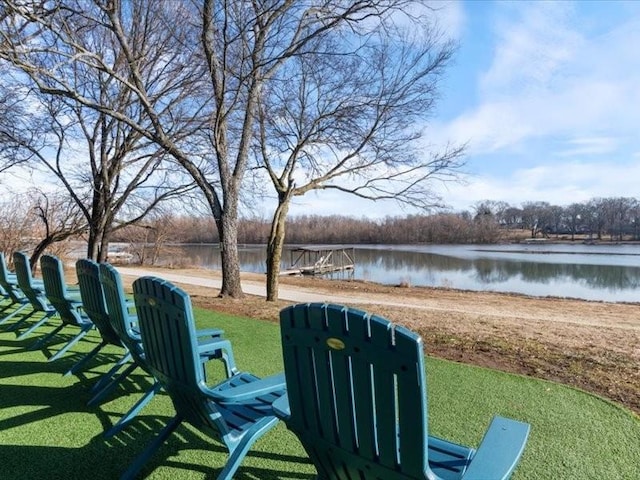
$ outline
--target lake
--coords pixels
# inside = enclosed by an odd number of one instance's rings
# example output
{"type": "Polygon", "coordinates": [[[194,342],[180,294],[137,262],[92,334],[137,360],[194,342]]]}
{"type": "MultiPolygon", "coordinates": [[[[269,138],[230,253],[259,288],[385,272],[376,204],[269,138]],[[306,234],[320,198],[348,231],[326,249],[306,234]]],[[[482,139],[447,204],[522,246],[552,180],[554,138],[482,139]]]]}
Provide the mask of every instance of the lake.
{"type": "MultiPolygon", "coordinates": [[[[640,245],[528,244],[502,245],[354,245],[356,266],[351,278],[393,285],[407,283],[412,286],[429,286],[481,291],[515,292],[536,296],[554,296],[618,302],[640,302],[640,245]]],[[[220,269],[219,249],[212,245],[181,245],[184,256],[194,264],[214,269],[220,269]]],[[[265,246],[240,246],[241,271],[265,273],[265,246]]],[[[283,255],[282,269],[289,268],[290,256],[287,250],[283,255]]]]}

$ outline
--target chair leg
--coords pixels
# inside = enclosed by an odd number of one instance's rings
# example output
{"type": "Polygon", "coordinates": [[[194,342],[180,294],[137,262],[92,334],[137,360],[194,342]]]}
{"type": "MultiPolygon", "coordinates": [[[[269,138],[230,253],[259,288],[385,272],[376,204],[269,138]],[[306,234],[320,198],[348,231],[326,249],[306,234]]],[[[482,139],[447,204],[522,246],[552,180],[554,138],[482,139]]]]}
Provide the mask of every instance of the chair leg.
{"type": "MultiPolygon", "coordinates": [[[[0,325],[4,324],[26,308],[29,307],[29,304],[21,304],[14,310],[5,316],[0,320],[0,325]]],[[[4,311],[6,309],[3,309],[3,313],[4,311]]]]}
{"type": "Polygon", "coordinates": [[[179,425],[182,421],[182,418],[177,414],[158,434],[154,440],[148,444],[144,451],[140,454],[122,475],[119,480],[132,480],[136,478],[138,473],[147,462],[179,425]]]}
{"type": "Polygon", "coordinates": [[[139,366],[134,363],[130,365],[122,372],[116,377],[111,380],[105,387],[100,390],[88,401],[87,406],[93,406],[97,404],[103,400],[107,395],[111,393],[116,386],[125,378],[139,366]]]}
{"type": "Polygon", "coordinates": [[[31,334],[31,333],[42,325],[52,316],[57,312],[54,311],[50,311],[52,312],[45,312],[45,314],[43,318],[34,325],[24,332],[17,337],[18,339],[22,339],[26,337],[31,334]]]}
{"type": "Polygon", "coordinates": [[[132,408],[127,413],[121,417],[119,421],[103,434],[105,438],[110,438],[125,428],[138,413],[161,389],[161,385],[156,381],[154,384],[132,408]]]}
{"type": "Polygon", "coordinates": [[[216,480],[232,480],[234,475],[251,447],[261,436],[272,428],[278,423],[278,419],[274,417],[271,420],[263,419],[254,425],[244,433],[241,440],[231,451],[228,459],[223,469],[218,476],[216,480]]]}
{"type": "MultiPolygon", "coordinates": [[[[0,308],[0,314],[1,314],[10,308],[14,305],[14,302],[11,301],[5,305],[1,305],[0,308]]],[[[4,298],[0,301],[8,300],[8,298],[4,298]]]]}
{"type": "Polygon", "coordinates": [[[39,349],[45,345],[52,338],[66,326],[62,324],[58,326],[53,330],[53,331],[46,335],[42,338],[28,347],[28,350],[35,350],[39,349]]]}
{"type": "MultiPolygon", "coordinates": [[[[26,321],[34,315],[38,311],[32,310],[27,314],[25,315],[7,329],[7,331],[15,331],[19,329],[26,321]]],[[[27,305],[25,306],[29,306],[31,305],[27,305]]]]}
{"type": "Polygon", "coordinates": [[[102,340],[96,347],[86,354],[67,371],[64,375],[69,375],[75,373],[85,366],[88,362],[90,360],[95,357],[102,348],[107,345],[106,341],[102,340]]]}
{"type": "Polygon", "coordinates": [[[127,351],[120,360],[117,361],[109,371],[103,374],[100,378],[91,388],[90,392],[95,393],[99,391],[107,385],[112,378],[124,364],[128,362],[131,358],[131,354],[127,351]]]}
{"type": "Polygon", "coordinates": [[[94,325],[89,325],[81,327],[81,331],[51,357],[47,361],[54,361],[61,357],[65,353],[88,333],[94,325]]]}

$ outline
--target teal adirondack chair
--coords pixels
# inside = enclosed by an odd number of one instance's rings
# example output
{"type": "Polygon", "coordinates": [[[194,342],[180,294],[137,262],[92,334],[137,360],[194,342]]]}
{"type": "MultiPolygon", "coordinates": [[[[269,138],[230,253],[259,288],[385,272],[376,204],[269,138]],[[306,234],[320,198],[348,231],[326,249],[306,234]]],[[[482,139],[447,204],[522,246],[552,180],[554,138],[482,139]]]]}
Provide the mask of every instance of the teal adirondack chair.
{"type": "MultiPolygon", "coordinates": [[[[110,324],[122,344],[127,350],[125,362],[131,359],[132,361],[122,372],[118,373],[120,365],[116,363],[112,369],[100,378],[92,389],[93,397],[89,400],[88,405],[93,406],[101,402],[126,378],[139,367],[148,373],[146,366],[142,345],[137,328],[137,316],[131,313],[125,294],[121,278],[117,270],[109,264],[99,264],[99,278],[102,288],[110,324]]],[[[104,433],[105,437],[111,437],[126,427],[138,413],[155,395],[161,388],[158,382],[154,379],[153,384],[123,417],[104,433]]]]}
{"type": "Polygon", "coordinates": [[[81,259],[76,262],[76,271],[83,309],[100,333],[101,342],[70,369],[66,374],[72,374],[79,371],[107,345],[115,345],[124,349],[123,357],[116,364],[116,370],[107,372],[108,377],[112,375],[125,363],[130,359],[130,355],[117,333],[112,326],[108,314],[99,272],[99,264],[89,259],[81,259]]]}
{"type": "Polygon", "coordinates": [[[305,304],[285,308],[280,315],[280,320],[286,380],[288,394],[273,405],[275,412],[299,438],[323,480],[360,479],[496,480],[509,478],[515,468],[524,449],[529,431],[529,424],[495,416],[477,450],[428,435],[426,387],[422,340],[418,335],[383,318],[337,305],[321,304],[305,304]]]}
{"type": "Polygon", "coordinates": [[[43,347],[61,331],[66,327],[74,327],[79,328],[79,332],[75,335],[61,348],[47,360],[53,361],[59,358],[83,338],[94,327],[93,323],[83,311],[82,304],[78,289],[69,290],[65,282],[63,265],[59,258],[51,255],[43,255],[40,261],[45,293],[47,299],[57,312],[62,323],[41,339],[34,345],[34,349],[43,347]]]}
{"type": "MultiPolygon", "coordinates": [[[[0,252],[0,285],[2,288],[2,296],[9,302],[4,305],[0,311],[0,315],[4,314],[0,319],[0,325],[4,324],[31,306],[30,301],[22,293],[19,288],[16,275],[10,272],[7,266],[4,252],[0,252]]],[[[24,322],[36,312],[32,309],[32,310],[21,318],[24,322]]]]}
{"type": "Polygon", "coordinates": [[[211,388],[207,386],[200,363],[195,325],[189,296],[183,291],[164,280],[151,277],[142,277],[133,283],[135,302],[139,320],[140,331],[149,369],[159,380],[172,400],[176,415],[134,462],[121,479],[133,478],[165,440],[183,421],[221,441],[230,453],[227,463],[217,476],[218,480],[231,479],[253,443],[278,422],[272,411],[272,403],[284,394],[284,377],[281,375],[260,379],[249,373],[239,373],[211,388]]]}
{"type": "MultiPolygon", "coordinates": [[[[15,272],[19,288],[22,293],[28,300],[32,308],[34,314],[38,313],[42,314],[41,318],[23,332],[18,335],[18,339],[25,338],[47,322],[50,318],[57,313],[55,307],[50,304],[46,298],[43,286],[43,282],[33,278],[29,259],[25,253],[21,252],[14,252],[13,257],[15,272]]],[[[14,324],[10,329],[16,331],[26,322],[27,318],[26,316],[14,324]]],[[[35,349],[39,347],[37,343],[28,348],[35,349]]]]}
{"type": "Polygon", "coordinates": [[[10,299],[9,291],[5,287],[5,283],[11,282],[17,285],[17,280],[15,274],[10,272],[6,264],[4,253],[0,251],[0,264],[1,262],[0,271],[0,295],[4,301],[10,299]]]}
{"type": "MultiPolygon", "coordinates": [[[[129,313],[130,306],[127,302],[121,278],[118,272],[112,265],[106,263],[100,265],[100,281],[102,285],[110,321],[113,328],[122,343],[126,347],[133,362],[123,371],[116,376],[117,369],[103,377],[92,389],[94,396],[89,400],[88,405],[96,405],[107,397],[115,388],[118,384],[139,367],[153,378],[153,384],[128,412],[115,424],[104,433],[105,437],[111,437],[126,427],[137,414],[161,389],[161,384],[151,375],[145,359],[145,355],[137,325],[138,320],[136,315],[129,313]]],[[[217,328],[198,331],[198,347],[202,362],[211,359],[219,359],[223,361],[227,378],[237,373],[231,345],[228,341],[222,338],[223,332],[217,328]]]]}

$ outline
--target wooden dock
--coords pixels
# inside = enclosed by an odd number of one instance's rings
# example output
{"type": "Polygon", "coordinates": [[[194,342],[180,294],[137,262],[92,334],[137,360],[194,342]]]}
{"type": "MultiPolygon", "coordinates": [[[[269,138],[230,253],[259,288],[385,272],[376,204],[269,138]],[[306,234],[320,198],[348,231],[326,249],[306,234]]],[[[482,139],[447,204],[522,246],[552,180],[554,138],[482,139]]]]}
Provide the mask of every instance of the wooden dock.
{"type": "Polygon", "coordinates": [[[316,248],[305,247],[290,250],[291,260],[289,268],[280,272],[281,275],[323,275],[342,272],[352,272],[355,268],[355,256],[353,247],[316,248]]]}

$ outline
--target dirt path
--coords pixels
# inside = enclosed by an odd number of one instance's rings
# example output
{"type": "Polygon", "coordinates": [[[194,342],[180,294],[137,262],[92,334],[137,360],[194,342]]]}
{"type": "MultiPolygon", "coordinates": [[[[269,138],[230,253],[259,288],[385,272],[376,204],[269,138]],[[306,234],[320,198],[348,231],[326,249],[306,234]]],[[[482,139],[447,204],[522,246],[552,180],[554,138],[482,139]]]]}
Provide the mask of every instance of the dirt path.
{"type": "Polygon", "coordinates": [[[236,314],[276,321],[280,308],[292,302],[326,301],[354,306],[381,314],[418,332],[423,336],[428,353],[437,356],[563,382],[603,395],[640,413],[640,304],[622,304],[554,298],[539,298],[520,295],[424,288],[401,288],[354,281],[350,282],[332,281],[310,278],[282,277],[279,303],[264,302],[264,275],[243,274],[243,290],[249,295],[243,301],[216,298],[220,282],[219,273],[198,269],[171,270],[118,268],[129,283],[138,275],[155,274],[180,285],[191,294],[195,304],[236,314]]]}

